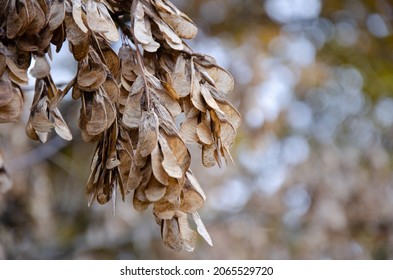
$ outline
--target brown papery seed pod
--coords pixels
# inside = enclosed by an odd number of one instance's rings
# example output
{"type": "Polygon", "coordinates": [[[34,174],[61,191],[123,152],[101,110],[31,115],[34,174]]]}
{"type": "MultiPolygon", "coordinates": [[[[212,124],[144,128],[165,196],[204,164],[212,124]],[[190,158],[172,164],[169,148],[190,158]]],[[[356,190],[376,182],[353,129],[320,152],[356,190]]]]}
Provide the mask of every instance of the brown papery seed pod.
{"type": "MultiPolygon", "coordinates": [[[[35,62],[29,73],[37,79],[26,132],[31,139],[47,142],[53,131],[66,140],[72,140],[72,134],[58,106],[71,89],[74,102],[80,102],[80,112],[78,124],[83,138],[86,142],[96,142],[96,148],[91,162],[90,175],[85,189],[91,204],[96,199],[100,205],[115,200],[117,191],[125,201],[129,195],[135,210],[145,211],[150,205],[157,222],[161,227],[161,235],[164,244],[176,250],[195,250],[198,232],[211,246],[212,241],[198,213],[207,198],[190,168],[191,157],[187,144],[197,144],[202,149],[202,164],[208,167],[218,164],[231,157],[229,151],[241,121],[241,116],[226,96],[234,87],[233,76],[216,63],[215,59],[207,55],[194,53],[184,40],[195,38],[198,29],[193,21],[168,0],[134,0],[130,1],[66,0],[39,1],[13,0],[0,7],[0,26],[3,31],[0,44],[0,122],[9,122],[17,120],[21,113],[24,101],[21,86],[28,83],[27,69],[35,62]],[[56,52],[62,48],[65,41],[78,64],[76,76],[61,90],[53,81],[51,71],[51,43],[56,46],[56,52]],[[111,43],[119,41],[123,42],[118,54],[111,47],[111,43]]],[[[0,154],[0,192],[4,191],[10,187],[8,175],[3,167],[3,159],[0,154]]]]}

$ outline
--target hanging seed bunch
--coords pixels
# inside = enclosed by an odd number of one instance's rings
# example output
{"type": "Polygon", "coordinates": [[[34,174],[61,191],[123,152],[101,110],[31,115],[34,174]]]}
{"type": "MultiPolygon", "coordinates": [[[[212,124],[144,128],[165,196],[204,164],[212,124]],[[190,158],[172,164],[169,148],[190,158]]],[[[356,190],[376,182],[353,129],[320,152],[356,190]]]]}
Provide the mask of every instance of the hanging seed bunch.
{"type": "Polygon", "coordinates": [[[211,240],[197,212],[202,208],[206,197],[190,169],[191,156],[186,144],[197,143],[201,147],[203,165],[210,167],[216,164],[220,165],[229,156],[229,148],[234,140],[241,118],[236,109],[229,103],[226,94],[232,90],[234,84],[232,76],[217,64],[213,57],[194,53],[183,40],[195,38],[197,28],[190,18],[180,11],[168,0],[138,0],[128,1],[100,0],[1,0],[0,21],[0,122],[9,122],[18,119],[23,105],[22,85],[27,83],[27,71],[34,57],[34,66],[30,72],[36,79],[35,92],[27,128],[27,136],[45,143],[52,129],[62,138],[69,140],[73,138],[57,106],[72,87],[72,98],[81,102],[79,124],[84,141],[97,143],[86,188],[90,203],[96,199],[102,205],[114,199],[119,192],[124,201],[127,194],[132,194],[135,209],[142,211],[152,205],[152,211],[160,227],[164,244],[176,250],[184,249],[191,251],[195,248],[197,233],[189,225],[190,218],[195,222],[197,231],[211,245],[211,240]],[[78,65],[77,74],[64,89],[58,89],[51,76],[49,59],[51,59],[50,44],[55,45],[57,52],[66,41],[78,65]],[[122,46],[117,54],[112,50],[111,43],[122,40],[122,46]]]}

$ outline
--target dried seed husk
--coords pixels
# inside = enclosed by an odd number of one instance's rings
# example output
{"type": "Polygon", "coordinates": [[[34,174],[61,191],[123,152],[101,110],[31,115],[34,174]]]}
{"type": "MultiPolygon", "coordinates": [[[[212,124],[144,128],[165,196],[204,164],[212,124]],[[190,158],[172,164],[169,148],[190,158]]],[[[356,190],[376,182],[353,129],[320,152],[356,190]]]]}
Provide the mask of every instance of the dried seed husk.
{"type": "Polygon", "coordinates": [[[217,103],[221,102],[222,103],[229,103],[227,96],[220,90],[219,90],[215,87],[209,84],[205,84],[209,90],[212,96],[216,101],[217,103]]]}
{"type": "Polygon", "coordinates": [[[202,150],[202,162],[205,167],[211,167],[215,165],[216,164],[216,160],[214,154],[214,150],[215,152],[216,148],[215,144],[211,144],[213,145],[203,145],[202,150]]]}
{"type": "Polygon", "coordinates": [[[191,170],[188,170],[186,173],[186,183],[189,187],[193,189],[202,197],[204,201],[206,200],[206,196],[202,188],[195,177],[191,170]]]}
{"type": "Polygon", "coordinates": [[[103,96],[97,93],[95,93],[91,102],[87,102],[86,104],[87,114],[89,116],[87,120],[86,127],[86,132],[90,135],[98,135],[104,131],[107,127],[108,120],[107,117],[107,113],[106,111],[104,98],[103,96]]]}
{"type": "Polygon", "coordinates": [[[95,135],[91,135],[87,130],[87,125],[90,120],[92,116],[92,109],[93,95],[89,93],[89,94],[82,93],[81,96],[81,103],[80,114],[78,122],[78,125],[81,130],[83,140],[87,142],[92,142],[98,140],[100,135],[99,134],[95,135]]]}
{"type": "Polygon", "coordinates": [[[48,138],[49,134],[48,132],[38,132],[36,131],[37,136],[39,141],[42,143],[46,143],[48,138]]]}
{"type": "Polygon", "coordinates": [[[147,15],[155,22],[162,34],[166,42],[172,49],[180,51],[184,49],[183,43],[179,36],[173,31],[171,27],[170,27],[150,8],[146,6],[144,6],[144,10],[147,15]]]}
{"type": "Polygon", "coordinates": [[[24,100],[22,92],[19,87],[15,86],[12,89],[12,95],[11,99],[7,103],[0,107],[0,123],[11,122],[17,121],[19,118],[22,112],[24,101],[24,100]]]}
{"type": "Polygon", "coordinates": [[[163,154],[161,150],[159,145],[157,145],[152,152],[151,157],[152,170],[155,178],[162,184],[164,185],[168,185],[169,179],[168,173],[164,170],[162,163],[164,159],[163,154]]]}
{"type": "Polygon", "coordinates": [[[50,16],[48,24],[51,31],[53,31],[57,29],[62,23],[65,17],[65,4],[64,0],[54,0],[50,2],[50,16]]]}
{"type": "MultiPolygon", "coordinates": [[[[6,54],[7,58],[6,62],[8,67],[12,70],[11,65],[8,65],[10,59],[14,63],[14,67],[20,68],[22,70],[27,70],[30,66],[31,59],[32,55],[30,52],[25,51],[18,48],[17,45],[12,42],[8,42],[7,49],[6,51],[4,50],[6,54]]],[[[0,44],[1,47],[3,45],[1,44],[0,44]]]]}
{"type": "Polygon", "coordinates": [[[9,103],[13,96],[13,89],[12,84],[9,78],[7,73],[6,73],[1,77],[0,82],[0,108],[8,103],[9,103]]]}
{"type": "Polygon", "coordinates": [[[111,150],[107,159],[105,167],[107,169],[113,169],[119,166],[120,165],[120,161],[117,156],[117,152],[116,149],[112,149],[114,150],[111,150]]]}
{"type": "Polygon", "coordinates": [[[228,148],[232,145],[236,135],[236,129],[231,125],[233,124],[223,122],[222,124],[221,122],[220,137],[222,146],[228,148]]]}
{"type": "Polygon", "coordinates": [[[27,51],[35,51],[38,55],[42,56],[43,55],[49,51],[49,47],[52,36],[53,35],[49,28],[50,27],[46,25],[39,33],[37,33],[30,35],[23,35],[25,36],[19,38],[16,42],[17,46],[22,50],[27,51]]]}
{"type": "Polygon", "coordinates": [[[26,84],[28,83],[28,79],[27,72],[25,69],[21,68],[19,68],[17,64],[11,59],[7,57],[6,60],[7,67],[8,67],[10,71],[8,73],[11,80],[15,83],[20,84],[18,85],[26,84]]]}
{"type": "Polygon", "coordinates": [[[189,169],[191,158],[190,154],[185,144],[181,138],[178,134],[176,134],[172,136],[166,135],[164,135],[166,140],[167,140],[169,146],[175,156],[177,160],[177,163],[183,171],[183,174],[189,169]]]}
{"type": "Polygon", "coordinates": [[[147,161],[145,165],[141,170],[142,174],[142,179],[140,185],[143,185],[144,187],[145,188],[149,181],[151,176],[152,176],[152,167],[150,161],[147,161]]]}
{"type": "Polygon", "coordinates": [[[88,30],[82,18],[86,16],[82,10],[82,5],[81,0],[72,0],[72,16],[76,24],[82,32],[87,33],[88,31],[88,30]]]}
{"type": "Polygon", "coordinates": [[[173,118],[177,117],[182,111],[181,107],[178,102],[165,92],[163,91],[153,91],[154,95],[158,100],[158,102],[164,106],[168,111],[173,118]]]}
{"type": "Polygon", "coordinates": [[[95,91],[106,81],[107,75],[104,65],[100,62],[97,54],[91,50],[89,59],[86,59],[79,62],[78,68],[77,81],[79,88],[85,91],[95,91]]]}
{"type": "Polygon", "coordinates": [[[74,99],[78,99],[80,98],[82,93],[80,89],[79,88],[75,82],[73,87],[72,94],[72,98],[74,99]]]}
{"type": "Polygon", "coordinates": [[[206,145],[211,145],[213,142],[213,136],[212,134],[210,120],[206,119],[208,118],[203,118],[205,119],[200,123],[197,126],[196,131],[200,142],[206,145]]]}
{"type": "Polygon", "coordinates": [[[175,100],[178,100],[180,97],[173,87],[168,83],[164,82],[162,82],[162,84],[169,96],[175,100]]]}
{"type": "Polygon", "coordinates": [[[30,70],[30,73],[33,77],[38,78],[44,78],[50,74],[50,67],[48,62],[46,58],[44,57],[39,57],[39,56],[35,58],[35,63],[34,67],[30,70]]]}
{"type": "Polygon", "coordinates": [[[199,139],[197,132],[197,128],[198,124],[197,121],[197,117],[190,117],[192,118],[187,118],[182,124],[180,128],[180,134],[185,143],[188,144],[196,143],[200,140],[199,139]]]}
{"type": "Polygon", "coordinates": [[[178,222],[176,217],[174,217],[174,218],[162,221],[161,233],[163,242],[165,245],[179,252],[182,248],[182,241],[180,235],[178,222]]]}
{"type": "Polygon", "coordinates": [[[211,56],[206,54],[194,53],[193,56],[194,61],[195,61],[200,65],[206,67],[212,67],[213,65],[217,65],[217,63],[214,57],[211,56]]]}
{"type": "Polygon", "coordinates": [[[128,183],[129,169],[132,163],[131,162],[132,158],[131,158],[129,153],[126,149],[120,148],[118,148],[117,153],[118,151],[119,164],[118,169],[119,167],[119,172],[122,178],[122,180],[124,184],[124,189],[127,190],[128,190],[128,183]]]}
{"type": "Polygon", "coordinates": [[[54,128],[54,125],[48,118],[45,111],[44,112],[40,111],[36,111],[31,114],[31,118],[30,120],[36,132],[46,133],[51,131],[52,128],[54,128]]]}
{"type": "Polygon", "coordinates": [[[0,77],[2,77],[6,69],[6,56],[2,53],[1,52],[1,48],[2,44],[0,42],[0,77]]]}
{"type": "Polygon", "coordinates": [[[210,108],[214,109],[216,111],[222,113],[220,114],[224,114],[221,110],[214,98],[212,97],[211,93],[208,88],[208,87],[203,84],[201,84],[201,91],[200,91],[204,99],[210,108]]]}
{"type": "Polygon", "coordinates": [[[177,212],[176,215],[178,219],[179,230],[184,247],[187,251],[192,252],[195,248],[197,239],[197,235],[195,231],[190,228],[187,216],[187,213],[177,212]]]}
{"type": "MultiPolygon", "coordinates": [[[[26,6],[26,1],[24,0],[20,0],[19,2],[18,0],[18,5],[15,4],[15,0],[13,3],[10,3],[8,12],[7,17],[7,22],[6,26],[7,28],[6,32],[7,36],[8,39],[12,39],[19,35],[23,34],[23,33],[26,28],[26,27],[29,22],[28,15],[28,10],[26,6]]],[[[30,1],[27,1],[27,4],[31,4],[30,1]]]]}
{"type": "Polygon", "coordinates": [[[197,226],[197,230],[198,232],[205,240],[210,246],[213,246],[212,240],[203,223],[201,219],[199,214],[196,212],[192,213],[191,213],[194,221],[197,226]]]}
{"type": "Polygon", "coordinates": [[[115,121],[116,119],[116,112],[117,112],[115,107],[111,100],[109,98],[107,94],[101,89],[103,88],[99,88],[99,91],[102,95],[104,99],[104,105],[107,118],[106,126],[107,130],[115,121]]]}
{"type": "Polygon", "coordinates": [[[49,119],[48,108],[48,99],[45,95],[44,97],[40,98],[36,105],[37,106],[32,107],[32,110],[30,115],[29,122],[31,122],[34,128],[37,133],[45,133],[50,132],[54,125],[49,119]]]}
{"type": "Polygon", "coordinates": [[[167,191],[164,197],[165,200],[176,205],[178,205],[179,204],[179,200],[182,189],[182,185],[179,183],[178,179],[173,178],[169,177],[168,182],[167,191]]]}
{"type": "MultiPolygon", "coordinates": [[[[124,102],[122,105],[124,105],[129,92],[131,89],[131,82],[130,82],[127,80],[126,79],[123,75],[120,75],[120,84],[123,90],[124,89],[125,91],[124,102]]],[[[135,77],[136,79],[136,76],[135,77]]]]}
{"type": "Polygon", "coordinates": [[[215,87],[215,81],[213,79],[205,69],[206,68],[199,66],[201,65],[195,64],[197,70],[201,77],[200,81],[202,82],[202,81],[207,83],[215,87]]]}
{"type": "Polygon", "coordinates": [[[126,189],[131,191],[132,190],[136,189],[141,183],[144,178],[144,174],[141,170],[141,169],[131,162],[131,166],[129,171],[128,178],[127,182],[126,189]]]}
{"type": "Polygon", "coordinates": [[[117,179],[113,172],[105,169],[102,171],[101,180],[98,182],[102,184],[101,185],[98,190],[96,195],[97,197],[97,202],[100,204],[105,204],[111,200],[113,193],[113,191],[117,189],[117,179]]]}
{"type": "Polygon", "coordinates": [[[67,40],[70,42],[70,49],[73,54],[75,59],[79,61],[85,58],[87,55],[89,51],[90,42],[88,33],[83,31],[77,24],[74,20],[72,16],[66,13],[65,19],[66,33],[67,40]]]}
{"type": "MultiPolygon", "coordinates": [[[[147,162],[149,162],[148,159],[148,157],[144,157],[140,154],[140,150],[138,149],[138,145],[137,143],[137,147],[134,154],[134,159],[135,165],[139,168],[141,168],[146,165],[147,162]]],[[[139,141],[139,139],[136,140],[139,141]]]]}
{"type": "Polygon", "coordinates": [[[179,10],[171,1],[165,0],[154,0],[157,7],[158,8],[162,8],[158,10],[160,10],[175,14],[180,15],[186,19],[188,21],[192,23],[192,20],[186,15],[179,10]],[[160,5],[160,2],[164,4],[160,5]]]}
{"type": "Polygon", "coordinates": [[[107,158],[106,156],[105,168],[110,170],[115,169],[117,169],[113,171],[117,174],[118,169],[117,168],[120,164],[120,162],[118,156],[118,145],[116,145],[118,141],[118,127],[117,122],[114,122],[107,131],[107,141],[106,152],[107,158]]]}
{"type": "Polygon", "coordinates": [[[35,34],[40,32],[44,27],[47,23],[47,18],[44,12],[36,1],[31,1],[32,6],[31,8],[33,9],[29,10],[32,19],[28,26],[26,32],[26,34],[35,34]]]}
{"type": "Polygon", "coordinates": [[[145,25],[147,32],[147,34],[151,34],[151,39],[147,44],[143,43],[142,42],[142,47],[143,47],[145,51],[153,53],[157,51],[160,46],[160,44],[156,41],[154,39],[152,35],[150,20],[146,17],[144,19],[145,25]]]}
{"type": "Polygon", "coordinates": [[[51,43],[56,46],[56,52],[59,52],[61,49],[66,38],[66,33],[64,20],[61,25],[55,30],[53,31],[53,35],[51,39],[51,43]]]}
{"type": "Polygon", "coordinates": [[[180,210],[185,213],[191,213],[196,211],[202,208],[204,204],[204,200],[202,196],[197,192],[193,189],[188,187],[184,187],[182,193],[180,206],[180,210]]]}
{"type": "MultiPolygon", "coordinates": [[[[34,140],[39,141],[38,135],[37,134],[31,122],[28,122],[26,126],[26,134],[30,139],[34,140]]],[[[8,116],[4,114],[6,116],[3,116],[3,110],[4,109],[0,110],[0,122],[4,122],[8,122],[8,116]],[[4,118],[4,121],[3,120],[4,118]]]]}
{"type": "Polygon", "coordinates": [[[187,118],[198,117],[201,113],[197,108],[193,107],[192,103],[191,103],[190,99],[183,99],[182,101],[182,105],[183,111],[185,115],[187,118]]]}
{"type": "Polygon", "coordinates": [[[106,7],[103,3],[98,3],[92,0],[87,0],[86,7],[87,23],[89,28],[93,31],[99,33],[107,39],[108,41],[115,42],[119,40],[119,34],[115,25],[106,7]]]}
{"type": "Polygon", "coordinates": [[[137,0],[135,6],[134,4],[134,9],[132,12],[132,14],[134,18],[133,26],[136,39],[142,44],[148,44],[152,41],[154,40],[152,36],[151,29],[146,26],[145,17],[145,13],[143,8],[143,4],[138,0],[137,0]]]}
{"type": "Polygon", "coordinates": [[[182,12],[180,15],[176,14],[172,14],[164,12],[160,12],[160,15],[165,22],[176,32],[179,37],[186,39],[191,39],[195,37],[197,33],[198,30],[194,23],[184,14],[182,12]]]}
{"type": "Polygon", "coordinates": [[[100,176],[102,172],[102,142],[99,142],[96,147],[96,149],[92,158],[90,168],[90,172],[88,180],[86,186],[86,192],[88,195],[92,195],[90,200],[89,201],[89,207],[92,202],[92,201],[96,196],[98,188],[98,182],[100,178],[100,176]]]}
{"type": "Polygon", "coordinates": [[[120,60],[121,66],[121,71],[122,75],[126,80],[130,82],[135,80],[137,76],[135,71],[136,71],[137,66],[136,62],[136,58],[134,55],[135,51],[129,46],[125,45],[121,45],[123,46],[120,48],[118,56],[120,60]]]}
{"type": "Polygon", "coordinates": [[[160,46],[160,44],[154,40],[151,29],[150,21],[148,19],[145,15],[143,4],[138,0],[135,6],[134,4],[134,9],[132,13],[134,17],[134,33],[136,38],[142,45],[145,50],[151,52],[155,52],[160,46]]]}
{"type": "Polygon", "coordinates": [[[169,145],[166,139],[160,134],[158,138],[163,155],[164,160],[162,161],[162,165],[165,171],[170,177],[175,178],[182,178],[183,174],[182,168],[179,165],[175,156],[174,152],[169,145]]]}
{"type": "Polygon", "coordinates": [[[154,202],[158,201],[163,198],[166,192],[166,188],[165,185],[161,184],[155,177],[156,176],[152,176],[151,175],[150,180],[145,190],[144,189],[145,195],[146,197],[149,201],[154,202]]]}
{"type": "Polygon", "coordinates": [[[147,209],[147,208],[151,203],[146,197],[144,192],[146,187],[146,184],[141,184],[143,185],[139,185],[135,190],[133,200],[133,204],[134,208],[138,211],[143,211],[147,209]]]}
{"type": "Polygon", "coordinates": [[[235,129],[236,129],[240,126],[242,119],[240,114],[233,105],[231,105],[228,101],[227,103],[217,102],[222,112],[224,112],[225,115],[227,119],[235,129]]]}
{"type": "Polygon", "coordinates": [[[184,57],[181,55],[179,55],[176,61],[175,69],[171,75],[172,79],[172,86],[176,92],[180,97],[184,97],[188,95],[190,93],[191,89],[191,78],[188,64],[184,57]]]}
{"type": "Polygon", "coordinates": [[[191,80],[191,93],[190,91],[191,99],[191,103],[199,110],[203,112],[205,112],[207,108],[207,105],[201,93],[201,86],[199,81],[195,75],[195,71],[193,66],[192,65],[191,80]]]}
{"type": "Polygon", "coordinates": [[[148,182],[141,184],[135,189],[134,196],[140,201],[145,201],[147,202],[148,200],[145,194],[145,190],[147,186],[150,181],[150,179],[148,182]]]}
{"type": "Polygon", "coordinates": [[[113,77],[115,77],[118,73],[120,69],[120,61],[118,57],[114,51],[110,48],[106,48],[108,49],[102,50],[102,52],[104,56],[105,65],[107,66],[113,77]]]}
{"type": "Polygon", "coordinates": [[[142,115],[141,104],[141,100],[144,90],[142,77],[138,76],[138,77],[134,82],[126,101],[124,110],[123,115],[122,121],[125,126],[129,128],[139,128],[141,120],[142,115]]]}
{"type": "Polygon", "coordinates": [[[221,122],[217,115],[215,110],[209,110],[211,120],[211,124],[213,132],[213,134],[215,138],[219,138],[219,137],[221,133],[221,122]]]}
{"type": "MultiPolygon", "coordinates": [[[[75,45],[71,43],[70,45],[70,49],[74,56],[74,58],[78,61],[79,61],[85,58],[88,52],[88,43],[84,43],[76,45],[75,45]]],[[[68,37],[67,38],[68,40],[68,37]]]]}
{"type": "Polygon", "coordinates": [[[170,113],[167,108],[163,106],[160,102],[154,102],[155,111],[159,117],[160,123],[160,127],[167,135],[172,136],[178,136],[177,126],[174,122],[173,116],[170,113]]]}
{"type": "Polygon", "coordinates": [[[145,85],[144,80],[142,76],[138,76],[133,83],[131,89],[130,88],[130,93],[131,95],[136,93],[144,89],[145,87],[145,85]]]}
{"type": "Polygon", "coordinates": [[[54,108],[51,112],[52,117],[53,115],[54,121],[54,127],[57,134],[62,138],[69,141],[72,140],[72,135],[58,108],[54,108]]]}
{"type": "Polygon", "coordinates": [[[159,122],[158,117],[154,111],[143,111],[142,113],[141,122],[139,128],[139,134],[138,149],[142,157],[147,157],[153,151],[157,144],[158,134],[158,130],[159,122]]]}
{"type": "Polygon", "coordinates": [[[173,218],[173,217],[175,214],[175,208],[174,204],[170,203],[164,199],[161,199],[161,200],[154,203],[153,212],[154,215],[158,218],[164,220],[173,218]]]}
{"type": "Polygon", "coordinates": [[[216,65],[215,65],[211,67],[205,67],[206,72],[208,73],[210,77],[214,80],[214,84],[218,90],[220,90],[225,93],[228,93],[232,91],[234,87],[234,80],[232,76],[229,72],[222,68],[216,65]]]}
{"type": "Polygon", "coordinates": [[[113,77],[112,75],[108,75],[105,82],[104,82],[102,86],[102,90],[109,99],[111,103],[113,103],[117,102],[120,95],[120,90],[118,85],[116,81],[113,77]]]}

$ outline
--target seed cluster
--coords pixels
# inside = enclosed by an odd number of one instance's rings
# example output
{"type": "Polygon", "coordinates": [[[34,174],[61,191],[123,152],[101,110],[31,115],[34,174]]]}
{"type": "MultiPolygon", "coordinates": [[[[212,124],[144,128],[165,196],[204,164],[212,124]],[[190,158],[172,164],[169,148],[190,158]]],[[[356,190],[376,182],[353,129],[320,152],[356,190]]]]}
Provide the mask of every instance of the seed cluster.
{"type": "Polygon", "coordinates": [[[201,147],[203,165],[209,167],[223,162],[230,155],[229,150],[241,121],[240,115],[225,95],[233,89],[234,82],[231,75],[217,64],[214,58],[193,52],[183,39],[194,39],[198,29],[189,17],[180,11],[168,0],[138,0],[128,1],[100,0],[5,0],[0,7],[0,122],[9,122],[18,119],[23,105],[23,94],[20,86],[28,82],[27,72],[33,57],[35,62],[30,72],[36,79],[35,92],[26,131],[30,138],[45,142],[53,129],[62,139],[71,140],[72,135],[58,108],[59,103],[72,88],[72,98],[81,102],[80,116],[78,124],[85,142],[97,142],[86,189],[91,201],[96,200],[101,204],[108,203],[119,191],[124,201],[127,194],[133,194],[133,206],[141,212],[151,205],[157,222],[160,226],[164,244],[176,250],[184,249],[191,251],[195,248],[198,232],[208,243],[212,243],[197,211],[203,207],[206,196],[190,169],[191,156],[186,144],[196,143],[201,147]],[[59,51],[66,41],[78,65],[77,74],[64,89],[58,89],[50,74],[51,44],[59,51]],[[111,47],[111,43],[122,40],[122,46],[117,54],[111,47]],[[189,226],[189,217],[196,223],[196,232],[189,226]]]}

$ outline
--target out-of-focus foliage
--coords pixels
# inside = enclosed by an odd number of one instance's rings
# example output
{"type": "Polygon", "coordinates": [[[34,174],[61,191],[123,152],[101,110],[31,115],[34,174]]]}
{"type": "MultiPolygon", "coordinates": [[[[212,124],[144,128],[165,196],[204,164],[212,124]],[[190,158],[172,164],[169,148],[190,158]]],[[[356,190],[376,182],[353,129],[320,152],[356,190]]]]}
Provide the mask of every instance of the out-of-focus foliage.
{"type": "MultiPolygon", "coordinates": [[[[200,30],[196,42],[189,43],[195,50],[212,55],[235,76],[236,88],[230,97],[245,118],[232,151],[236,166],[229,165],[223,169],[203,169],[199,167],[197,148],[192,167],[208,197],[202,216],[214,242],[212,249],[201,242],[193,253],[175,253],[163,247],[151,217],[133,210],[130,203],[119,203],[115,218],[110,206],[87,206],[83,187],[88,176],[87,162],[93,151],[78,138],[70,144],[53,137],[45,147],[34,144],[24,136],[23,119],[19,125],[1,126],[1,142],[8,169],[12,173],[14,188],[0,198],[0,256],[4,258],[128,258],[151,259],[161,258],[280,259],[346,259],[393,258],[393,170],[392,165],[393,135],[393,6],[390,1],[320,0],[229,0],[181,1],[173,1],[195,21],[200,30]]],[[[78,110],[70,104],[64,104],[63,112],[68,123],[77,123],[73,118],[78,110]]]]}

